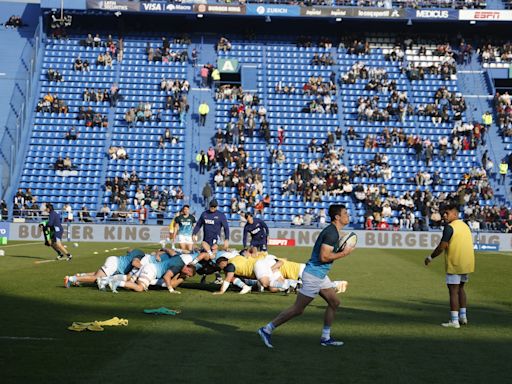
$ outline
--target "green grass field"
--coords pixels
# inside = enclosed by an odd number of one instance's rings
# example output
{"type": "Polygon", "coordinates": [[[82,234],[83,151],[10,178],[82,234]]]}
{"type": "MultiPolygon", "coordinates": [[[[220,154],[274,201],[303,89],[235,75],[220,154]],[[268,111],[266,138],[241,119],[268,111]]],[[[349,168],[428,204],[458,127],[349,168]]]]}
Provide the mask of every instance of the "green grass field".
{"type": "MultiPolygon", "coordinates": [[[[83,244],[73,252],[76,258],[71,262],[36,263],[55,257],[50,249],[38,243],[28,245],[10,243],[0,261],[0,383],[135,383],[312,383],[509,383],[512,372],[509,361],[512,354],[512,283],[508,271],[512,270],[512,255],[483,253],[477,255],[477,269],[467,287],[469,326],[459,330],[441,328],[439,324],[448,319],[448,295],[445,287],[442,257],[427,268],[422,265],[426,252],[404,250],[358,250],[348,257],[335,263],[330,278],[349,280],[349,290],[342,296],[342,304],[333,328],[333,335],[346,343],[342,348],[326,348],[319,345],[324,305],[322,299],[316,299],[302,317],[293,320],[274,332],[274,350],[265,348],[256,334],[257,329],[294,301],[295,295],[257,293],[241,296],[233,291],[221,296],[212,296],[213,284],[202,288],[195,277],[179,295],[172,295],[164,290],[139,293],[123,291],[118,294],[98,291],[95,287],[63,288],[63,275],[96,270],[107,256],[121,253],[111,250],[134,245],[105,243],[83,244]],[[116,316],[129,319],[128,327],[107,327],[104,332],[71,332],[66,329],[74,321],[104,320],[116,316]],[[183,310],[177,317],[144,315],[143,309],[161,306],[183,310]]],[[[274,248],[272,252],[295,261],[306,261],[310,249],[274,248]]]]}

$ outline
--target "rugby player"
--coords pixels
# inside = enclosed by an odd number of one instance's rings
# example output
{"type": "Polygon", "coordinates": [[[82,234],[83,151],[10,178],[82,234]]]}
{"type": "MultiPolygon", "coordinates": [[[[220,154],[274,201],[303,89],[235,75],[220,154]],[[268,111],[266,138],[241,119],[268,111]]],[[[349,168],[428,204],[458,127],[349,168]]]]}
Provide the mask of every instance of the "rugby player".
{"type": "MultiPolygon", "coordinates": [[[[212,200],[209,204],[209,209],[204,211],[201,215],[194,228],[192,234],[195,243],[197,240],[197,234],[202,227],[203,229],[203,236],[202,247],[213,259],[213,254],[212,247],[218,244],[222,229],[224,233],[224,250],[227,250],[229,246],[229,235],[230,235],[228,222],[224,214],[217,210],[218,204],[216,200],[212,200]]],[[[220,284],[222,283],[222,279],[219,273],[215,272],[216,278],[215,283],[220,284]]],[[[205,274],[200,282],[205,283],[205,274]]]]}
{"type": "Polygon", "coordinates": [[[191,265],[186,265],[180,257],[174,256],[155,263],[149,263],[143,266],[135,277],[135,281],[112,279],[109,281],[109,285],[112,291],[113,292],[117,293],[117,288],[120,287],[138,292],[146,291],[153,282],[163,277],[163,279],[170,293],[181,293],[174,290],[185,278],[195,276],[195,267],[191,265]]]}
{"type": "Polygon", "coordinates": [[[464,288],[469,279],[468,274],[474,272],[475,266],[474,246],[470,229],[466,223],[459,219],[459,205],[455,202],[450,202],[443,208],[443,218],[446,222],[440,242],[431,255],[424,259],[425,266],[428,266],[434,258],[440,255],[444,250],[445,256],[446,283],[449,291],[450,307],[450,321],[440,324],[444,327],[459,329],[461,325],[467,325],[467,297],[464,288]]]}
{"type": "Polygon", "coordinates": [[[310,258],[302,274],[302,286],[297,295],[295,303],[289,308],[280,313],[277,317],[265,326],[258,329],[258,333],[264,343],[267,347],[272,348],[271,334],[277,327],[302,314],[305,309],[318,294],[328,303],[324,316],[324,324],[320,341],[321,346],[342,346],[343,342],[334,340],[330,334],[332,323],[334,319],[336,310],[340,304],[332,282],[327,275],[331,268],[334,261],[347,256],[353,251],[354,247],[346,246],[342,251],[334,252],[334,248],[337,244],[340,237],[340,231],[351,221],[345,205],[332,204],[328,211],[331,221],[330,225],[323,229],[316,241],[310,258]]]}
{"type": "Polygon", "coordinates": [[[49,203],[46,203],[46,209],[49,215],[48,220],[46,226],[49,228],[51,236],[50,239],[50,246],[56,251],[57,255],[57,260],[63,260],[65,257],[67,261],[72,261],[72,256],[64,246],[62,242],[63,231],[61,215],[54,210],[53,204],[49,203]]]}
{"type": "Polygon", "coordinates": [[[178,243],[181,250],[187,252],[192,252],[194,242],[192,238],[192,233],[196,220],[194,216],[190,213],[190,209],[189,205],[184,205],[182,209],[180,214],[174,219],[174,223],[173,240],[174,244],[178,243]]]}
{"type": "Polygon", "coordinates": [[[78,286],[82,283],[97,283],[99,288],[101,289],[101,279],[118,274],[126,275],[134,268],[141,268],[141,260],[146,255],[143,251],[139,249],[128,250],[127,255],[121,256],[109,256],[102,267],[95,272],[77,274],[72,276],[65,276],[64,283],[65,287],[68,288],[72,285],[78,286]]]}
{"type": "Polygon", "coordinates": [[[250,246],[256,248],[261,251],[267,251],[267,245],[268,241],[269,231],[268,227],[264,221],[258,218],[254,218],[251,213],[246,213],[245,217],[247,221],[244,227],[243,234],[243,247],[246,248],[247,244],[247,238],[250,233],[251,237],[250,246]]]}
{"type": "Polygon", "coordinates": [[[254,257],[247,257],[240,255],[228,259],[227,257],[222,256],[216,259],[217,266],[225,273],[225,277],[219,291],[213,293],[217,295],[223,294],[227,291],[228,287],[232,283],[241,289],[240,294],[245,294],[250,292],[252,288],[251,286],[243,282],[241,278],[255,279],[254,270],[254,266],[258,260],[264,258],[266,254],[254,257]]]}

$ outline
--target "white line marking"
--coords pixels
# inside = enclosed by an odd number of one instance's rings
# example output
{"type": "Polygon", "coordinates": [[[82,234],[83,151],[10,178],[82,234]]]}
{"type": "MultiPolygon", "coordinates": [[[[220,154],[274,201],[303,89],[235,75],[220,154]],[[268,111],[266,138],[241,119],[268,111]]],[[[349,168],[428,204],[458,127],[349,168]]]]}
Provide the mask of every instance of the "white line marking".
{"type": "Polygon", "coordinates": [[[3,248],[14,247],[26,245],[33,245],[37,243],[39,243],[34,241],[35,242],[25,243],[18,244],[6,245],[1,247],[3,250],[3,248]]]}
{"type": "Polygon", "coordinates": [[[41,338],[31,337],[25,337],[7,336],[0,336],[0,339],[11,340],[35,340],[42,341],[57,340],[54,338],[49,338],[45,337],[41,338]]]}
{"type": "Polygon", "coordinates": [[[38,264],[45,263],[54,262],[58,260],[42,260],[40,261],[35,261],[34,264],[38,264]]]}

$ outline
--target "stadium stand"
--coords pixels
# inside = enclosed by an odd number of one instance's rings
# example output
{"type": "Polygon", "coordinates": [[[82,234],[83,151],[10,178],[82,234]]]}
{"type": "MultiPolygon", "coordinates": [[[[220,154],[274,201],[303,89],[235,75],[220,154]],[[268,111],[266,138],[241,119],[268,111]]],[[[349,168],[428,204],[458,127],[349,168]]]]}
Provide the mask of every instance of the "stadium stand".
{"type": "MultiPolygon", "coordinates": [[[[471,53],[458,56],[446,42],[434,39],[410,39],[382,33],[339,39],[278,36],[248,40],[235,35],[220,38],[199,36],[167,41],[150,33],[132,34],[110,44],[108,33],[93,38],[93,34],[72,35],[70,39],[46,38],[34,123],[19,188],[27,190],[40,201],[51,201],[61,210],[67,203],[75,212],[84,207],[93,212],[102,211],[101,218],[131,222],[152,222],[172,219],[183,203],[182,190],[189,167],[186,163],[191,118],[184,119],[189,87],[200,86],[215,96],[214,123],[209,123],[213,140],[215,166],[208,166],[215,197],[231,220],[240,220],[246,211],[255,211],[270,223],[290,223],[314,216],[319,222],[331,202],[345,203],[356,216],[355,227],[387,225],[403,229],[427,229],[435,226],[440,203],[450,194],[474,202],[480,211],[495,205],[493,185],[482,168],[482,137],[487,127],[466,112],[467,104],[459,88],[458,68],[471,61],[471,53]],[[188,56],[199,46],[203,51],[200,64],[234,58],[243,66],[252,66],[254,81],[215,82],[213,87],[199,81],[198,70],[188,56]],[[233,146],[227,130],[242,129],[233,146]],[[254,84],[257,89],[239,91],[243,82],[254,84]],[[111,51],[107,59],[98,59],[105,51],[111,51]],[[86,60],[89,68],[80,68],[86,60]],[[163,54],[167,45],[170,55],[163,54]]],[[[507,53],[507,45],[501,48],[490,46],[481,52],[493,52],[485,62],[507,53]]],[[[208,150],[193,143],[193,151],[208,150]]]]}

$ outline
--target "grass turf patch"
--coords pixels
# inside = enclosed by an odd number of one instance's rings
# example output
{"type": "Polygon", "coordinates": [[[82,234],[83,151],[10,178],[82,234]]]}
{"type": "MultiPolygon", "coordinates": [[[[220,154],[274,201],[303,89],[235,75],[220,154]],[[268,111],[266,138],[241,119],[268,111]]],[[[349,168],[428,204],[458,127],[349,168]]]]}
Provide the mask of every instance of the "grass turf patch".
{"type": "MultiPolygon", "coordinates": [[[[188,282],[181,295],[171,295],[165,290],[153,290],[143,293],[122,291],[118,294],[98,291],[94,286],[64,289],[63,278],[67,274],[96,271],[109,255],[121,254],[135,244],[85,243],[73,249],[73,262],[38,262],[54,259],[54,252],[39,243],[28,244],[12,243],[0,261],[0,364],[2,383],[19,382],[55,383],[100,381],[110,383],[169,381],[175,383],[238,381],[249,383],[348,383],[385,382],[393,383],[504,382],[510,378],[509,357],[512,352],[511,297],[512,285],[506,273],[512,266],[512,258],[504,254],[478,253],[476,270],[467,286],[469,326],[458,330],[441,328],[439,324],[448,319],[448,296],[444,281],[443,263],[441,257],[427,268],[422,265],[426,252],[406,250],[359,249],[345,259],[335,262],[330,278],[349,280],[349,285],[333,327],[332,335],[346,342],[342,348],[326,348],[319,345],[324,305],[322,299],[316,299],[302,316],[278,328],[273,337],[274,350],[265,349],[255,331],[294,301],[295,295],[257,293],[241,296],[233,290],[219,297],[210,293],[219,287],[214,285],[201,286],[197,277],[188,282]],[[107,327],[104,332],[74,333],[65,329],[74,321],[104,320],[114,316],[128,318],[128,327],[107,327]],[[183,310],[179,316],[153,316],[144,314],[142,309],[162,306],[183,310]],[[33,339],[9,339],[5,337],[29,337],[33,339]]],[[[295,261],[306,261],[311,250],[307,248],[272,248],[272,252],[295,261]]]]}

